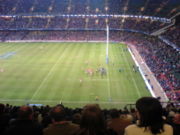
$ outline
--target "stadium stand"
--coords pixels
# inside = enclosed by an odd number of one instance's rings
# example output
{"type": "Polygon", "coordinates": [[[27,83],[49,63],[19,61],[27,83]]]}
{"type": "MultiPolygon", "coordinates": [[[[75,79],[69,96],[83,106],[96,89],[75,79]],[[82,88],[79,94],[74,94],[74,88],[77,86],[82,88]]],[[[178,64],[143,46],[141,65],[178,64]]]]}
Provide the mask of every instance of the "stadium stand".
{"type": "Polygon", "coordinates": [[[12,0],[7,0],[5,1],[1,1],[1,14],[6,14],[4,15],[13,14],[27,14],[31,13],[32,14],[38,13],[65,14],[72,14],[70,13],[77,14],[100,14],[104,13],[111,14],[131,14],[153,16],[166,17],[170,17],[178,13],[178,6],[180,3],[178,0],[156,0],[156,3],[152,0],[148,1],[149,2],[138,0],[134,0],[136,1],[130,0],[131,1],[124,0],[118,1],[120,0],[101,0],[95,1],[97,0],[91,0],[91,2],[88,0],[60,0],[62,1],[56,0],[51,0],[53,1],[47,0],[18,0],[10,1],[12,0]]]}
{"type": "MultiPolygon", "coordinates": [[[[106,1],[98,0],[89,1],[87,0],[65,0],[61,1],[55,0],[16,0],[13,2],[7,0],[5,1],[0,1],[0,12],[1,10],[0,19],[0,40],[3,41],[33,41],[37,40],[40,41],[44,40],[73,41],[105,41],[105,34],[106,26],[109,25],[110,29],[110,41],[122,42],[121,41],[133,43],[152,71],[170,99],[176,100],[180,99],[179,94],[180,84],[179,69],[180,65],[179,60],[179,50],[173,48],[157,38],[149,35],[153,32],[173,24],[172,20],[168,20],[165,18],[157,18],[160,17],[171,17],[175,15],[179,12],[178,7],[179,1],[173,0],[167,0],[163,1],[159,0],[146,2],[141,0],[136,0],[136,2],[123,0],[104,0],[106,1]],[[96,4],[100,2],[103,4],[96,4]],[[157,16],[159,17],[152,17],[157,16]]],[[[178,46],[179,46],[179,26],[172,26],[160,36],[178,46]]]]}
{"type": "Polygon", "coordinates": [[[169,30],[165,32],[167,33],[162,34],[162,36],[175,44],[179,47],[180,47],[180,37],[179,39],[180,35],[180,32],[179,34],[180,28],[180,26],[176,25],[178,26],[175,26],[171,28],[167,29],[169,30]]]}
{"type": "Polygon", "coordinates": [[[85,17],[87,18],[81,17],[75,17],[71,18],[63,17],[49,17],[45,16],[39,17],[31,16],[33,17],[23,16],[18,16],[16,17],[8,17],[8,19],[3,17],[0,17],[0,29],[19,30],[25,29],[36,30],[43,30],[41,29],[51,30],[55,29],[62,30],[69,30],[76,29],[74,30],[91,29],[102,30],[106,29],[106,25],[109,25],[110,29],[129,29],[143,32],[150,33],[166,26],[170,24],[158,21],[153,21],[149,19],[126,18],[119,18],[114,17],[104,18],[85,17]]]}
{"type": "MultiPolygon", "coordinates": [[[[180,0],[146,0],[148,1],[137,0],[60,0],[0,0],[0,42],[19,41],[106,41],[106,26],[109,25],[110,29],[110,41],[115,42],[124,42],[135,46],[141,56],[149,67],[170,100],[175,101],[180,101],[180,39],[180,29],[179,25],[174,25],[172,17],[178,13],[179,13],[180,0]],[[151,36],[150,34],[167,26],[167,30],[156,36],[151,36]],[[168,44],[161,39],[169,40],[168,44]],[[170,28],[169,25],[173,25],[170,28]]],[[[15,106],[0,104],[0,134],[7,135],[11,127],[14,120],[18,119],[17,114],[20,106],[15,106]]],[[[165,121],[173,126],[174,130],[174,135],[178,135],[180,132],[180,112],[178,108],[170,103],[164,108],[163,114],[166,119],[165,121]]],[[[42,107],[33,106],[33,121],[37,121],[44,130],[51,122],[51,118],[49,114],[51,107],[47,106],[40,106],[42,107]]],[[[117,110],[119,117],[125,119],[130,118],[131,123],[135,123],[137,119],[134,108],[129,109],[117,110]]],[[[66,114],[65,120],[69,121],[73,121],[74,115],[78,113],[80,115],[79,120],[82,115],[82,108],[71,109],[64,107],[66,114]]],[[[101,110],[106,123],[113,120],[112,110],[101,110]]],[[[105,131],[109,134],[115,135],[116,133],[108,128],[104,127],[103,132],[105,131]]]]}

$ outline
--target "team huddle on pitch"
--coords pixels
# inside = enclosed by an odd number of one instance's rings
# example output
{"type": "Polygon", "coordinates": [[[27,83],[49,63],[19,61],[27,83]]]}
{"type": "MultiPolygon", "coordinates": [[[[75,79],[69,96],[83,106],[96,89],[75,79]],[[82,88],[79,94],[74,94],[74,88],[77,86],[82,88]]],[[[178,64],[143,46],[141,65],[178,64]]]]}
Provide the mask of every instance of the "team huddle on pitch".
{"type": "Polygon", "coordinates": [[[92,76],[96,73],[97,74],[101,74],[99,75],[103,76],[107,75],[107,70],[103,67],[99,67],[101,68],[97,68],[94,73],[94,70],[91,68],[89,68],[85,70],[85,73],[88,75],[92,76]]]}

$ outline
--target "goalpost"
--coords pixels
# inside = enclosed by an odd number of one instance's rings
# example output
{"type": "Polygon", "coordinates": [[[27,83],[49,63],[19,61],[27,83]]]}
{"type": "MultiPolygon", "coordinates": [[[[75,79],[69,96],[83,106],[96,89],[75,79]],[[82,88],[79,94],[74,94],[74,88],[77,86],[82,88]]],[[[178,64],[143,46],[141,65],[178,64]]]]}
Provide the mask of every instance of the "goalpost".
{"type": "Polygon", "coordinates": [[[109,64],[109,26],[107,24],[106,31],[106,37],[107,35],[106,42],[106,64],[109,64]]]}

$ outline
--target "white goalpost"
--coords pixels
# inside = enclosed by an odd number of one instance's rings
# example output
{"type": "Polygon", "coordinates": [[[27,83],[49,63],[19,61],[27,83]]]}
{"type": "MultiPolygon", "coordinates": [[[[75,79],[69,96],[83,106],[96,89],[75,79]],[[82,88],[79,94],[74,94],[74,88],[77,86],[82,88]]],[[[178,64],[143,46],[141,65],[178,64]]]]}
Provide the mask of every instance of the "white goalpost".
{"type": "Polygon", "coordinates": [[[110,63],[109,62],[109,26],[107,24],[106,31],[106,64],[110,63]]]}

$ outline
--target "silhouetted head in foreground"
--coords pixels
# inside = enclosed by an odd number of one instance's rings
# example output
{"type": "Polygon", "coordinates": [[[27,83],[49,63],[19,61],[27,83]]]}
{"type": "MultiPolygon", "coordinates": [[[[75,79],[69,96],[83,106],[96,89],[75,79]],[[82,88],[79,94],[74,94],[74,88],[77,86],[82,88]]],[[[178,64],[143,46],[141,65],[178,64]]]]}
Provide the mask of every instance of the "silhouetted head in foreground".
{"type": "Polygon", "coordinates": [[[28,120],[26,119],[32,120],[33,116],[33,111],[31,107],[27,106],[21,106],[18,111],[18,118],[22,120],[28,120]]]}
{"type": "Polygon", "coordinates": [[[54,107],[53,107],[50,113],[51,117],[54,123],[55,122],[61,121],[65,120],[65,111],[63,107],[61,106],[56,106],[54,107]]]}
{"type": "Polygon", "coordinates": [[[82,114],[81,125],[80,123],[81,128],[85,130],[86,133],[84,134],[89,134],[93,135],[98,134],[103,134],[103,133],[105,129],[105,123],[103,115],[101,110],[99,106],[100,105],[94,104],[88,104],[90,105],[86,105],[83,109],[82,114]]]}
{"type": "Polygon", "coordinates": [[[136,107],[138,111],[139,117],[139,126],[141,127],[145,127],[145,129],[149,128],[153,134],[155,134],[160,133],[164,131],[163,128],[164,122],[162,117],[163,111],[161,104],[158,99],[151,97],[145,97],[138,99],[136,103],[136,107]]]}

